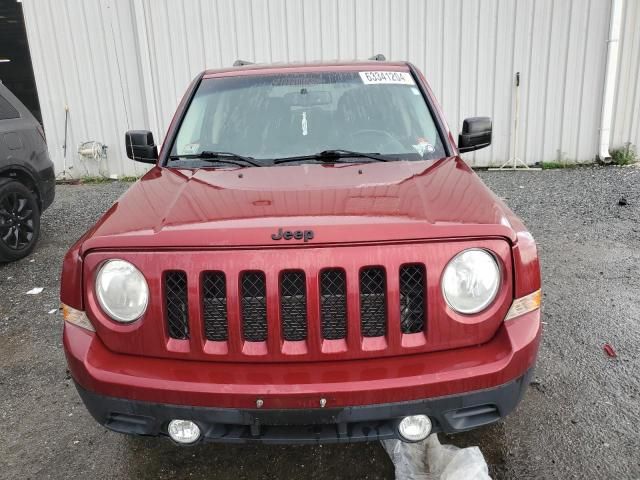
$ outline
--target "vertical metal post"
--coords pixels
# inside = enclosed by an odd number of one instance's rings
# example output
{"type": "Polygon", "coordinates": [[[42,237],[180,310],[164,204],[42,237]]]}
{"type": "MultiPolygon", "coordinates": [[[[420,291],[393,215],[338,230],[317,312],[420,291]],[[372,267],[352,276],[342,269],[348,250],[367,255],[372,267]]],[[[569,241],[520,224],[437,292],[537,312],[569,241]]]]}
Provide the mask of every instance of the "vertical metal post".
{"type": "Polygon", "coordinates": [[[513,159],[513,163],[512,167],[517,169],[517,162],[520,161],[518,154],[519,125],[520,96],[520,72],[516,72],[515,93],[515,103],[514,126],[514,142],[513,159]]]}
{"type": "Polygon", "coordinates": [[[491,168],[488,170],[519,170],[532,171],[541,170],[541,168],[533,168],[528,166],[523,160],[518,157],[519,139],[519,127],[520,105],[520,72],[516,72],[515,77],[515,103],[513,129],[513,156],[498,168],[491,168]]]}
{"type": "Polygon", "coordinates": [[[69,108],[66,104],[64,108],[65,112],[64,133],[64,142],[62,147],[63,149],[63,164],[62,177],[66,180],[67,173],[66,162],[67,149],[68,139],[68,126],[69,108]]]}

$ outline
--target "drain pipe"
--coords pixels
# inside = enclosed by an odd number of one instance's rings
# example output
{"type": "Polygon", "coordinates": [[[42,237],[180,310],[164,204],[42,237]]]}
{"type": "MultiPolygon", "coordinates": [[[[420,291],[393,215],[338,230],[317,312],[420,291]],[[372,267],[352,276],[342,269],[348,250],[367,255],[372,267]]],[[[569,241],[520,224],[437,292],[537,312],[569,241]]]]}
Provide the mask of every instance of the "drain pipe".
{"type": "Polygon", "coordinates": [[[619,50],[619,40],[622,20],[622,16],[624,0],[612,0],[608,44],[606,67],[606,72],[602,102],[601,120],[598,159],[602,162],[607,163],[611,162],[611,155],[609,151],[613,109],[614,105],[618,70],[619,50]]]}

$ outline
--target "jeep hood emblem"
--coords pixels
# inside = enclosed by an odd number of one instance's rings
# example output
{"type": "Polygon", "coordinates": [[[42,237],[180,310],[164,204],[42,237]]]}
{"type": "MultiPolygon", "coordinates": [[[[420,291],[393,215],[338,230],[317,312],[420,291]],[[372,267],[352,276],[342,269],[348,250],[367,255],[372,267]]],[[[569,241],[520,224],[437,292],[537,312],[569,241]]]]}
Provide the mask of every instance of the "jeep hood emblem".
{"type": "Polygon", "coordinates": [[[283,239],[286,240],[293,240],[291,239],[300,240],[304,240],[305,243],[314,238],[314,232],[311,230],[298,230],[294,231],[286,230],[279,228],[278,232],[271,235],[272,240],[278,241],[283,239]]]}

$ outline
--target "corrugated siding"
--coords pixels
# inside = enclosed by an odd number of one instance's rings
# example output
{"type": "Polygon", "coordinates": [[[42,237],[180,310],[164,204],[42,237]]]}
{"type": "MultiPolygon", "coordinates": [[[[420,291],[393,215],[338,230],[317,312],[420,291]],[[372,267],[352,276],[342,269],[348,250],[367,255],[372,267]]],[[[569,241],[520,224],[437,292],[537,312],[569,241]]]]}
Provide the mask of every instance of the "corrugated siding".
{"type": "MultiPolygon", "coordinates": [[[[528,163],[555,160],[588,162],[594,159],[597,147],[608,30],[610,0],[163,0],[59,0],[54,4],[46,0],[23,0],[45,124],[56,165],[60,171],[65,102],[71,106],[72,146],[84,140],[99,140],[109,145],[109,159],[102,165],[89,165],[106,173],[135,174],[145,169],[125,159],[121,138],[127,128],[151,128],[158,138],[163,134],[189,81],[201,70],[231,65],[236,58],[265,62],[366,58],[375,53],[383,53],[391,60],[407,59],[423,70],[441,103],[455,136],[465,117],[484,114],[494,118],[494,144],[488,149],[464,156],[476,166],[498,165],[512,157],[514,146],[514,72],[521,72],[519,145],[517,155],[528,163]]],[[[614,129],[615,143],[638,142],[638,126],[639,5],[635,0],[627,2],[622,54],[623,60],[614,129]]],[[[68,152],[80,166],[92,162],[78,161],[74,146],[68,152]]]]}
{"type": "Polygon", "coordinates": [[[124,149],[124,133],[130,127],[145,128],[147,115],[143,94],[133,7],[129,1],[115,0],[66,0],[53,2],[45,0],[24,0],[23,6],[34,71],[50,153],[56,165],[57,172],[62,172],[65,165],[72,177],[92,175],[139,175],[147,169],[127,159],[124,149]],[[106,160],[82,160],[77,154],[78,144],[88,141],[98,141],[108,146],[106,160]],[[65,124],[65,105],[69,108],[66,162],[63,151],[65,124]]]}
{"type": "Polygon", "coordinates": [[[640,0],[626,0],[623,14],[624,26],[620,41],[620,55],[616,101],[614,109],[614,121],[612,127],[612,147],[617,148],[622,147],[629,142],[640,148],[640,0]]]}

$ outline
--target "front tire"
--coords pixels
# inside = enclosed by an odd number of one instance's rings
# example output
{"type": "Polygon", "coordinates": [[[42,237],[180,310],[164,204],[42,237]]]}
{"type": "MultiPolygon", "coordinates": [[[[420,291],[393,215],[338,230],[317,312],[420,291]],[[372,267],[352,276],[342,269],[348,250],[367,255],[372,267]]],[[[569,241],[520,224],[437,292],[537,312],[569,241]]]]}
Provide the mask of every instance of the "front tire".
{"type": "Polygon", "coordinates": [[[0,262],[8,262],[20,259],[30,254],[36,245],[40,231],[40,211],[36,197],[28,188],[21,183],[13,180],[5,181],[0,180],[0,262]]]}

